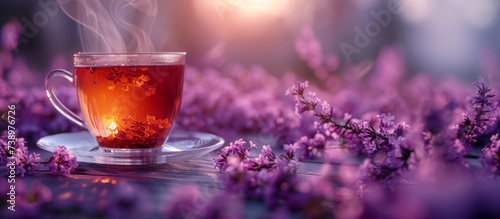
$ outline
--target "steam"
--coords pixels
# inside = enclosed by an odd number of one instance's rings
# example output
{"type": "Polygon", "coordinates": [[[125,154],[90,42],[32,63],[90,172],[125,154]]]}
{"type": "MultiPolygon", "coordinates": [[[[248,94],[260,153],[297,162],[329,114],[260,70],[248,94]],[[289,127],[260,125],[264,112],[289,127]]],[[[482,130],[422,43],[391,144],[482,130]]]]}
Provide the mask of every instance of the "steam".
{"type": "Polygon", "coordinates": [[[156,0],[107,0],[103,1],[97,0],[57,0],[58,4],[65,13],[79,24],[79,30],[82,47],[85,52],[154,52],[155,50],[152,42],[150,38],[154,20],[157,14],[158,6],[156,0]]]}

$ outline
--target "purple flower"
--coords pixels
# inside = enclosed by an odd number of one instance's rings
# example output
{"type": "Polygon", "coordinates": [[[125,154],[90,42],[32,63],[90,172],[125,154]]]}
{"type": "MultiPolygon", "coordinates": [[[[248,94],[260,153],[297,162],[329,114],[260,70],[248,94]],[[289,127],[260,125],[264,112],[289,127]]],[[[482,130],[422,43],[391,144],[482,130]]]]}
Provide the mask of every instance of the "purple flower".
{"type": "MultiPolygon", "coordinates": [[[[278,156],[274,153],[269,145],[264,145],[262,149],[260,154],[256,157],[250,157],[251,153],[250,150],[258,147],[250,141],[250,146],[247,148],[243,145],[247,143],[243,139],[239,139],[217,152],[220,158],[213,158],[213,162],[215,169],[224,172],[228,170],[232,171],[240,169],[251,171],[269,170],[274,169],[278,165],[280,161],[284,161],[288,163],[295,158],[293,156],[295,153],[294,149],[288,146],[288,151],[284,154],[278,156]]],[[[291,165],[292,169],[296,166],[291,165]]]]}
{"type": "Polygon", "coordinates": [[[35,153],[31,154],[28,154],[27,149],[29,149],[25,146],[25,142],[24,138],[16,138],[14,148],[14,153],[11,157],[9,150],[7,142],[3,140],[8,138],[5,136],[1,136],[0,143],[1,160],[0,161],[2,165],[6,165],[10,160],[14,160],[16,173],[22,176],[26,174],[34,174],[34,171],[39,169],[40,165],[39,163],[40,155],[35,153]]]}
{"type": "Polygon", "coordinates": [[[492,94],[489,94],[492,89],[485,86],[483,81],[476,81],[473,85],[477,86],[478,90],[476,95],[472,97],[469,97],[470,103],[470,109],[464,116],[463,122],[458,126],[457,134],[459,138],[465,141],[468,145],[468,150],[471,150],[470,145],[474,144],[478,135],[486,131],[487,127],[495,124],[496,118],[497,102],[491,102],[491,98],[496,96],[492,94]]]}
{"type": "MultiPolygon", "coordinates": [[[[289,201],[295,200],[295,198],[289,198],[285,194],[290,190],[293,194],[304,195],[304,194],[295,192],[294,184],[289,188],[287,183],[291,183],[288,181],[291,177],[298,182],[295,176],[298,167],[294,160],[297,147],[290,145],[285,146],[286,149],[284,154],[276,155],[269,145],[264,145],[260,154],[256,157],[251,157],[250,149],[255,146],[252,142],[248,150],[244,145],[246,142],[241,139],[220,150],[224,153],[218,152],[220,159],[214,159],[214,165],[216,169],[227,172],[220,177],[226,187],[227,191],[232,193],[243,192],[247,197],[255,199],[263,199],[268,206],[274,206],[282,200],[289,201]],[[230,160],[231,153],[235,159],[230,160]]],[[[303,203],[308,203],[307,199],[296,198],[303,203]]]]}
{"type": "Polygon", "coordinates": [[[500,165],[499,160],[500,162],[500,141],[498,140],[499,134],[498,134],[491,136],[491,145],[483,148],[482,151],[483,153],[479,159],[479,160],[485,169],[488,173],[498,174],[499,167],[500,165]]]}
{"type": "Polygon", "coordinates": [[[256,148],[256,145],[251,142],[250,141],[250,146],[248,149],[243,145],[247,143],[242,139],[240,139],[233,142],[235,143],[231,142],[229,146],[227,146],[220,150],[224,153],[222,153],[218,151],[217,154],[221,157],[217,159],[213,158],[213,163],[216,169],[223,172],[226,171],[229,166],[229,162],[237,162],[237,163],[246,159],[247,159],[250,154],[250,149],[252,148],[256,148]]]}
{"type": "Polygon", "coordinates": [[[8,145],[6,141],[3,139],[5,139],[5,135],[0,135],[2,139],[0,139],[0,165],[4,166],[5,165],[6,165],[8,161],[8,157],[12,156],[9,154],[8,145]]]}
{"type": "Polygon", "coordinates": [[[306,136],[301,137],[295,144],[295,148],[300,148],[301,154],[300,158],[309,159],[313,159],[323,152],[326,146],[325,136],[317,132],[313,138],[309,138],[306,136]]]}
{"type": "Polygon", "coordinates": [[[334,141],[342,141],[347,148],[352,150],[355,154],[363,152],[368,155],[372,155],[380,151],[390,151],[395,148],[392,144],[393,140],[403,136],[408,126],[403,122],[396,125],[394,122],[395,117],[389,114],[381,114],[369,119],[369,121],[362,121],[358,119],[353,119],[351,115],[345,114],[343,119],[339,118],[338,113],[327,103],[323,103],[318,108],[318,102],[322,102],[313,95],[309,98],[303,96],[304,90],[298,88],[294,85],[287,93],[295,95],[296,105],[297,112],[301,114],[307,111],[312,111],[318,120],[318,123],[324,126],[318,126],[318,133],[312,138],[304,136],[295,143],[302,151],[302,158],[310,159],[314,159],[324,152],[324,149],[334,141]]]}
{"type": "Polygon", "coordinates": [[[285,153],[280,155],[280,157],[281,159],[289,161],[295,158],[296,155],[295,154],[298,149],[297,145],[293,144],[286,144],[282,147],[284,147],[285,153]]]}
{"type": "Polygon", "coordinates": [[[34,170],[39,170],[40,166],[40,164],[38,163],[40,160],[40,155],[35,153],[33,153],[26,157],[26,158],[23,168],[30,174],[34,174],[34,170]]]}
{"type": "MultiPolygon", "coordinates": [[[[270,208],[274,208],[280,206],[283,202],[288,209],[302,210],[307,214],[316,214],[320,203],[325,200],[328,193],[323,192],[332,184],[322,185],[315,185],[315,179],[305,180],[295,174],[295,170],[290,168],[288,163],[283,161],[277,163],[276,168],[270,169],[261,169],[254,171],[247,171],[242,164],[220,177],[225,184],[227,192],[234,193],[241,193],[245,194],[247,198],[261,200],[270,208]]],[[[323,215],[325,212],[321,212],[323,215]]]]}
{"type": "Polygon", "coordinates": [[[381,160],[369,159],[365,159],[359,170],[361,178],[361,180],[368,181],[368,182],[375,181],[387,187],[387,188],[394,189],[394,185],[404,182],[403,178],[401,176],[403,169],[404,161],[393,152],[390,152],[379,155],[384,157],[378,159],[381,160]]]}
{"type": "Polygon", "coordinates": [[[276,156],[269,145],[263,145],[263,149],[261,151],[263,155],[263,156],[267,157],[268,160],[275,160],[276,158],[276,156]]]}
{"type": "Polygon", "coordinates": [[[297,82],[297,85],[292,85],[291,87],[287,89],[285,95],[293,95],[298,96],[303,95],[305,90],[309,85],[308,81],[300,82],[301,81],[297,82]]]}
{"type": "MultiPolygon", "coordinates": [[[[81,128],[64,117],[52,106],[46,95],[45,89],[39,87],[31,88],[26,88],[20,85],[16,86],[12,85],[10,81],[5,81],[0,78],[0,114],[3,114],[7,109],[7,104],[16,103],[16,119],[25,122],[16,123],[16,134],[23,137],[27,142],[32,143],[36,141],[40,138],[49,134],[82,130],[81,128]]],[[[58,97],[71,111],[78,111],[78,104],[74,87],[66,86],[58,87],[58,97]]],[[[0,123],[0,127],[7,129],[5,125],[0,123]]]]}
{"type": "Polygon", "coordinates": [[[71,154],[71,150],[67,150],[65,146],[57,146],[57,148],[53,155],[51,156],[47,162],[47,166],[48,166],[50,170],[50,174],[54,174],[67,175],[72,171],[78,167],[77,158],[71,154]]]}

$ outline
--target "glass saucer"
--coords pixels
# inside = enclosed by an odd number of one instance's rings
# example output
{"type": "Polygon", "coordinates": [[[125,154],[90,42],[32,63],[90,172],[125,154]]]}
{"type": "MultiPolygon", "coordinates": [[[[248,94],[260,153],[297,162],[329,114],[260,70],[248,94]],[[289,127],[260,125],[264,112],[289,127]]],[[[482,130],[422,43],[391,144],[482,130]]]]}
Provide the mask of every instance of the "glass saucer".
{"type": "Polygon", "coordinates": [[[41,148],[50,152],[54,152],[58,145],[63,146],[72,151],[72,154],[77,156],[77,162],[118,165],[134,165],[157,164],[192,159],[200,157],[210,152],[223,146],[224,140],[220,137],[212,134],[197,132],[186,132],[176,131],[172,132],[167,141],[160,147],[156,149],[133,149],[132,151],[127,149],[111,149],[99,147],[98,144],[88,131],[65,133],[47,136],[40,139],[36,144],[41,148]]]}

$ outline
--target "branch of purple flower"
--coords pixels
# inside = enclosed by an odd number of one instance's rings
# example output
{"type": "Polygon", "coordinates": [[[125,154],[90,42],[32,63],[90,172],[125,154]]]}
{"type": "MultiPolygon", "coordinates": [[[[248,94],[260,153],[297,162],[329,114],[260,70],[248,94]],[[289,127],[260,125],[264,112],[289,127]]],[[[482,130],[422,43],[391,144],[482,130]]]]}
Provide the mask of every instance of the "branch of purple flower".
{"type": "MultiPolygon", "coordinates": [[[[308,85],[307,80],[303,83],[298,81],[297,86],[294,85],[286,91],[287,95],[294,95],[296,102],[296,113],[299,115],[312,110],[314,116],[318,117],[319,126],[323,125],[324,131],[327,136],[331,136],[335,140],[341,140],[345,144],[355,144],[346,147],[355,154],[364,153],[368,155],[372,155],[380,151],[388,151],[394,149],[392,142],[405,134],[405,130],[408,126],[404,122],[394,126],[394,116],[383,114],[377,116],[378,121],[380,119],[378,131],[371,122],[354,119],[347,112],[342,119],[339,115],[338,110],[316,97],[315,93],[310,93],[307,97],[303,94],[308,85]],[[364,144],[364,148],[359,151],[359,143],[364,144]],[[318,107],[318,103],[321,103],[321,107],[318,107]]],[[[303,144],[310,145],[301,149],[310,151],[313,148],[311,144],[304,142],[304,140],[299,140],[303,144]]],[[[313,153],[304,153],[303,158],[312,159],[316,157],[313,153]]],[[[322,148],[317,152],[322,153],[324,148],[322,148]]]]}
{"type": "Polygon", "coordinates": [[[465,142],[467,146],[469,151],[470,151],[472,144],[476,143],[476,137],[480,134],[484,132],[490,126],[494,124],[496,120],[496,116],[497,102],[491,102],[491,98],[496,96],[488,93],[493,90],[485,86],[483,81],[476,81],[473,85],[477,86],[478,90],[476,96],[467,98],[470,100],[470,111],[464,115],[464,120],[458,127],[457,135],[457,139],[461,139],[465,142]]]}
{"type": "Polygon", "coordinates": [[[353,118],[350,114],[345,113],[342,119],[339,115],[338,110],[317,98],[315,94],[310,92],[308,96],[304,96],[304,92],[308,85],[307,81],[303,83],[299,82],[287,90],[286,94],[294,95],[296,102],[296,113],[299,115],[312,110],[313,115],[318,118],[319,122],[316,135],[310,139],[305,135],[294,144],[301,149],[302,158],[307,159],[315,159],[316,157],[324,155],[324,149],[329,145],[334,145],[334,142],[340,142],[339,144],[347,149],[352,153],[356,155],[362,154],[368,156],[358,170],[359,177],[359,182],[354,185],[358,190],[362,190],[364,184],[371,181],[377,181],[390,188],[398,182],[403,182],[402,171],[408,169],[408,162],[415,149],[413,144],[409,143],[412,140],[407,136],[406,129],[410,127],[403,122],[396,125],[394,122],[394,116],[381,114],[371,118],[367,121],[353,118]],[[321,103],[321,107],[318,107],[318,103],[321,103]],[[378,159],[374,158],[379,154],[378,159]]]}
{"type": "MultiPolygon", "coordinates": [[[[422,141],[417,132],[408,133],[409,126],[404,122],[394,124],[394,116],[381,114],[374,117],[370,116],[364,120],[356,119],[347,113],[342,117],[338,110],[316,97],[315,93],[304,94],[308,85],[307,81],[298,83],[287,90],[286,94],[294,96],[296,103],[295,110],[298,115],[310,112],[318,119],[316,125],[318,133],[313,137],[304,136],[294,143],[301,151],[301,159],[314,159],[323,155],[326,147],[337,144],[346,148],[352,153],[356,155],[362,154],[368,157],[359,169],[360,178],[362,182],[374,180],[390,187],[396,183],[405,181],[403,175],[408,169],[410,161],[415,155],[415,147],[423,147],[417,143],[422,141]]],[[[467,166],[465,158],[477,158],[479,157],[468,154],[478,135],[484,133],[487,128],[496,122],[496,104],[490,100],[494,95],[488,93],[492,90],[487,88],[481,80],[473,84],[479,88],[476,96],[470,98],[471,110],[464,115],[464,121],[456,126],[456,139],[452,139],[446,144],[447,150],[445,157],[467,166]],[[465,150],[460,149],[460,145],[464,146],[465,150]]],[[[500,166],[499,162],[500,158],[496,139],[491,138],[493,143],[491,147],[483,150],[486,155],[482,155],[481,160],[484,166],[497,172],[500,166]]],[[[424,147],[425,152],[434,147],[443,147],[438,141],[424,147]]],[[[447,130],[442,130],[442,135],[436,135],[436,140],[446,136],[447,130]]]]}
{"type": "Polygon", "coordinates": [[[50,170],[48,174],[57,175],[68,175],[78,166],[77,157],[71,154],[71,150],[67,150],[65,146],[57,146],[56,150],[50,158],[46,161],[40,161],[40,155],[35,153],[29,154],[28,149],[25,145],[25,140],[21,138],[16,139],[15,149],[15,153],[12,157],[8,153],[8,146],[7,142],[3,140],[4,138],[0,139],[0,165],[14,165],[15,167],[16,175],[34,174],[36,171],[40,171],[41,166],[46,166],[50,170]]]}

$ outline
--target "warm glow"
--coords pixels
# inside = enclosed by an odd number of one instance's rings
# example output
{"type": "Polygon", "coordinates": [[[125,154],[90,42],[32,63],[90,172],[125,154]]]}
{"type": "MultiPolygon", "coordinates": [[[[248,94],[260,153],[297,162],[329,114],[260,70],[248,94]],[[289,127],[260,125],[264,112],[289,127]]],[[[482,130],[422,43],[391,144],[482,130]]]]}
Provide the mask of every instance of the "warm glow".
{"type": "Polygon", "coordinates": [[[113,123],[112,121],[108,127],[109,130],[114,132],[116,130],[117,126],[114,122],[113,123]]]}
{"type": "MultiPolygon", "coordinates": [[[[200,1],[193,5],[195,8],[196,12],[205,22],[209,22],[214,25],[224,25],[224,30],[231,29],[231,27],[227,27],[228,23],[236,22],[234,25],[248,25],[256,23],[268,22],[280,17],[286,17],[291,11],[293,4],[288,0],[215,0],[211,1],[200,1]]],[[[297,18],[299,15],[291,16],[297,18]]]]}
{"type": "Polygon", "coordinates": [[[271,15],[273,16],[280,15],[286,7],[287,5],[287,1],[283,0],[254,0],[250,1],[241,1],[241,3],[237,5],[236,4],[236,9],[244,15],[249,16],[254,16],[271,15]]]}
{"type": "MultiPolygon", "coordinates": [[[[114,179],[108,178],[98,178],[94,180],[93,179],[92,183],[97,183],[108,184],[108,183],[112,184],[116,184],[118,182],[114,179]]],[[[83,186],[86,187],[86,186],[87,185],[83,186]]]]}
{"type": "Polygon", "coordinates": [[[112,122],[108,125],[107,129],[108,128],[112,133],[112,134],[114,138],[114,135],[118,132],[116,123],[112,122]]]}

